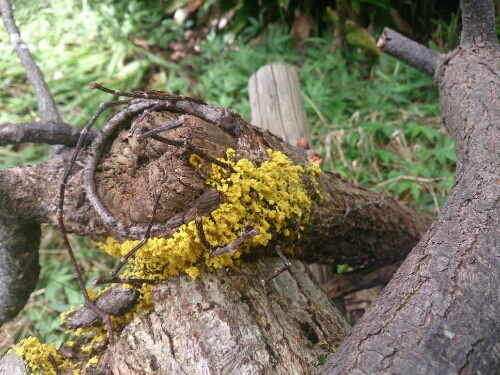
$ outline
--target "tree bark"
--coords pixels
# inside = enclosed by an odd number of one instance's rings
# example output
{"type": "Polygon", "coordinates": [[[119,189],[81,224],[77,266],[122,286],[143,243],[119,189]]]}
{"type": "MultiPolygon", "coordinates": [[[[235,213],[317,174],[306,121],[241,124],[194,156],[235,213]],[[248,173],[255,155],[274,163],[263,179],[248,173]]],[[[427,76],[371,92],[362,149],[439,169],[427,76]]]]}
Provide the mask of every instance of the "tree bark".
{"type": "Polygon", "coordinates": [[[349,337],[321,370],[320,374],[368,373],[373,374],[399,373],[468,374],[497,374],[500,364],[500,322],[498,312],[500,308],[500,247],[498,243],[499,221],[500,161],[497,155],[500,148],[499,80],[500,55],[494,34],[493,9],[491,1],[463,1],[463,29],[461,45],[442,60],[433,76],[439,86],[441,114],[445,126],[455,141],[457,156],[457,165],[454,186],[443,208],[430,229],[406,260],[372,307],[354,328],[349,337]]]}
{"type": "MultiPolygon", "coordinates": [[[[319,187],[324,200],[323,204],[312,204],[310,216],[310,224],[333,224],[331,228],[318,235],[303,236],[296,252],[297,257],[311,262],[316,261],[327,262],[332,261],[347,262],[356,267],[401,260],[429,225],[429,220],[423,215],[410,208],[399,205],[391,199],[352,185],[336,174],[324,172],[319,177],[319,187]],[[353,210],[344,222],[342,218],[347,210],[353,210]]],[[[119,146],[133,118],[158,102],[141,101],[120,112],[111,119],[98,137],[99,145],[92,148],[87,167],[83,169],[83,156],[78,162],[68,184],[68,197],[65,210],[69,215],[65,219],[70,231],[101,241],[108,235],[113,233],[124,238],[140,238],[145,231],[149,218],[155,186],[135,177],[147,172],[152,166],[141,169],[143,165],[134,164],[135,156],[131,154],[130,160],[123,156],[129,152],[119,146]],[[144,215],[130,216],[130,206],[135,201],[126,201],[121,212],[118,204],[111,216],[107,211],[100,217],[85,198],[93,199],[83,188],[88,183],[83,181],[84,169],[88,178],[92,178],[91,170],[111,165],[115,162],[133,170],[132,178],[121,182],[137,184],[137,192],[143,192],[145,202],[144,215]],[[100,163],[96,163],[97,148],[118,152],[104,155],[100,163]],[[115,131],[123,133],[117,138],[110,137],[115,131]],[[116,228],[112,226],[118,222],[124,224],[116,228]],[[115,142],[116,149],[107,142],[115,142]],[[103,225],[104,220],[109,227],[103,225]]],[[[211,116],[223,116],[229,122],[238,122],[239,136],[232,136],[215,125],[192,116],[187,116],[185,126],[174,134],[174,138],[190,133],[193,144],[205,145],[208,139],[217,139],[219,152],[212,155],[219,158],[225,148],[236,147],[238,157],[247,157],[257,164],[267,157],[264,150],[271,148],[283,152],[298,164],[308,165],[307,156],[303,150],[287,145],[274,136],[250,126],[235,114],[217,107],[178,103],[167,111],[153,112],[149,121],[165,121],[166,116],[177,118],[179,111],[198,112],[199,116],[211,121],[211,116]]],[[[0,201],[7,212],[42,222],[57,225],[55,214],[60,177],[67,165],[67,154],[55,157],[47,163],[0,170],[0,201]]],[[[179,195],[187,202],[178,211],[160,216],[160,224],[153,226],[152,234],[156,236],[170,236],[182,223],[194,219],[193,206],[200,212],[199,198],[203,197],[203,205],[212,209],[218,206],[220,199],[217,194],[212,194],[208,186],[201,184],[195,192],[189,184],[179,190],[165,187],[165,194],[175,201],[179,195]]],[[[186,148],[169,147],[167,153],[176,164],[176,175],[201,179],[204,171],[198,177],[193,174],[194,168],[186,160],[190,154],[186,148]]],[[[96,191],[107,191],[109,182],[106,172],[97,172],[96,191]]]]}
{"type": "MultiPolygon", "coordinates": [[[[358,324],[337,354],[333,355],[319,373],[496,373],[499,363],[499,320],[500,256],[497,241],[500,162],[496,156],[500,140],[498,102],[500,61],[489,1],[464,2],[464,30],[460,48],[446,56],[423,52],[413,65],[434,77],[439,86],[443,122],[455,141],[458,161],[455,185],[437,220],[403,265],[375,305],[358,324]]],[[[303,263],[294,260],[291,271],[272,282],[267,292],[258,282],[282,264],[280,259],[269,256],[277,241],[245,258],[241,267],[209,272],[203,268],[197,282],[182,274],[155,288],[155,308],[148,314],[138,317],[122,334],[97,367],[88,367],[88,373],[100,373],[110,367],[115,373],[132,374],[157,371],[163,373],[312,373],[318,366],[318,359],[336,348],[350,328],[313,281],[303,263]]],[[[143,120],[150,128],[181,117],[184,126],[170,133],[175,141],[190,139],[190,143],[214,157],[222,157],[229,146],[236,149],[238,159],[245,157],[258,164],[266,158],[264,150],[270,148],[281,151],[298,164],[307,165],[309,154],[264,131],[253,128],[231,111],[187,101],[171,102],[167,100],[137,100],[113,117],[97,137],[88,155],[81,155],[70,179],[65,211],[68,230],[99,240],[111,234],[119,238],[138,238],[146,229],[154,185],[142,178],[153,169],[132,156],[135,145],[123,146],[126,131],[144,111],[163,104],[143,120]],[[139,193],[143,193],[144,212],[130,214],[134,201],[121,210],[110,200],[101,207],[93,197],[105,195],[111,185],[105,172],[119,167],[130,172],[139,193]]],[[[424,216],[374,193],[352,186],[333,173],[323,173],[317,182],[325,202],[312,204],[310,223],[322,232],[309,231],[296,245],[296,258],[309,261],[346,263],[359,268],[374,268],[403,259],[430,223],[424,216]]],[[[0,263],[0,306],[0,322],[16,312],[36,281],[37,271],[29,275],[26,270],[37,270],[36,250],[39,238],[39,222],[57,223],[55,211],[59,181],[69,161],[65,153],[44,164],[0,170],[0,201],[2,208],[0,239],[4,240],[0,254],[7,254],[0,263]],[[2,297],[12,302],[5,309],[2,297]]],[[[224,197],[203,186],[193,190],[193,180],[203,181],[207,170],[194,173],[186,158],[193,152],[187,145],[162,149],[153,139],[145,147],[151,160],[155,151],[176,167],[174,175],[190,182],[188,187],[164,188],[172,200],[189,197],[178,211],[163,215],[153,230],[155,236],[169,236],[183,223],[218,206],[224,197]]],[[[387,51],[396,37],[385,38],[387,51]]],[[[406,48],[404,39],[395,50],[406,48]]],[[[8,367],[1,361],[0,374],[8,367]]],[[[310,195],[318,193],[310,185],[310,195]]]]}
{"type": "MultiPolygon", "coordinates": [[[[280,258],[269,258],[273,246],[256,250],[244,261],[241,274],[218,270],[217,277],[204,271],[196,283],[181,275],[156,288],[156,303],[153,313],[142,317],[123,333],[95,372],[109,365],[118,373],[136,373],[146,357],[150,358],[150,367],[166,371],[181,369],[187,373],[199,373],[201,365],[208,373],[230,372],[238,364],[256,373],[280,373],[287,372],[307,374],[317,367],[318,358],[325,355],[337,345],[348,330],[346,322],[311,279],[303,264],[294,261],[292,273],[272,283],[270,295],[266,294],[258,281],[282,264],[280,258]],[[220,327],[228,327],[228,336],[221,336],[217,344],[227,344],[227,354],[221,358],[219,346],[206,346],[207,337],[220,337],[220,327]],[[160,356],[154,346],[141,345],[136,342],[150,342],[147,336],[159,329],[166,333],[156,337],[156,345],[173,349],[160,356]],[[197,361],[193,363],[193,357],[178,357],[193,346],[193,339],[197,344],[188,352],[196,354],[197,361]],[[188,335],[179,328],[192,326],[192,335],[188,335]],[[160,321],[172,322],[172,333],[169,326],[158,326],[160,321]],[[193,302],[192,294],[204,296],[193,302]],[[210,316],[209,326],[201,324],[210,316]],[[175,323],[183,319],[185,323],[177,327],[175,323]],[[169,319],[160,319],[168,311],[169,319]],[[131,356],[132,347],[137,355],[131,356]]],[[[155,169],[154,154],[163,163],[165,176],[189,177],[189,183],[182,187],[162,184],[162,191],[172,201],[191,195],[179,212],[160,213],[157,225],[152,228],[153,235],[171,235],[181,224],[192,220],[205,209],[211,210],[218,206],[222,198],[202,184],[197,184],[198,190],[191,188],[208,173],[201,167],[198,173],[187,161],[191,152],[189,146],[164,148],[153,140],[138,151],[149,153],[152,163],[139,163],[134,153],[135,142],[125,142],[127,131],[135,119],[150,108],[160,105],[166,107],[151,112],[144,119],[144,126],[153,127],[182,117],[184,125],[168,134],[172,141],[190,138],[190,144],[210,153],[210,157],[222,157],[228,147],[234,148],[238,158],[245,157],[257,164],[265,160],[267,148],[282,151],[298,164],[309,165],[306,151],[288,145],[269,133],[252,127],[231,111],[192,102],[171,102],[148,100],[137,100],[109,120],[92,145],[85,168],[80,157],[67,186],[66,225],[70,230],[100,240],[111,234],[119,238],[137,238],[144,233],[150,213],[148,206],[151,194],[158,186],[149,172],[155,169]],[[106,199],[121,195],[111,190],[116,185],[127,186],[133,193],[128,204],[126,195],[122,195],[123,202],[117,204],[106,199]],[[130,210],[139,193],[143,196],[144,216],[130,210]],[[118,168],[123,168],[122,181],[116,181],[118,168]],[[141,178],[146,170],[148,178],[141,178]],[[175,173],[167,171],[171,166],[175,173]]],[[[346,261],[355,266],[377,265],[403,257],[430,223],[425,216],[369,191],[352,186],[335,174],[323,173],[318,180],[323,203],[312,205],[310,216],[311,225],[332,224],[315,235],[303,236],[295,251],[298,258],[313,261],[346,261]]],[[[61,155],[44,164],[14,168],[0,171],[0,199],[6,210],[40,222],[56,223],[55,211],[59,178],[67,164],[67,155],[61,155]],[[27,173],[38,184],[31,184],[26,178],[27,173]],[[24,189],[11,188],[24,182],[24,189]]],[[[310,194],[318,194],[314,187],[310,194]]]]}
{"type": "Polygon", "coordinates": [[[324,294],[313,281],[307,267],[299,261],[294,261],[290,272],[279,276],[267,292],[258,282],[283,264],[279,258],[269,258],[242,264],[241,270],[219,270],[215,273],[204,271],[195,282],[187,276],[178,276],[155,288],[153,312],[134,320],[120,336],[108,359],[115,374],[141,374],[156,371],[160,374],[312,374],[319,367],[318,360],[335,349],[349,331],[349,325],[324,294]]]}

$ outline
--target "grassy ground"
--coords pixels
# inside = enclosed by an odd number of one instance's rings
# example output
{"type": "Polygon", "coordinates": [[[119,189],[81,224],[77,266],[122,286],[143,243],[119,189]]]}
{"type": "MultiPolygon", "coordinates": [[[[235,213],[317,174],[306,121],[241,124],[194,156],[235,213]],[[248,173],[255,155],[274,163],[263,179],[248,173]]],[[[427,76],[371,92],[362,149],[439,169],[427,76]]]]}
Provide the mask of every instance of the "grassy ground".
{"type": "MultiPolygon", "coordinates": [[[[264,25],[258,20],[251,20],[250,25],[229,45],[226,36],[216,34],[214,30],[194,34],[164,17],[161,5],[150,5],[136,0],[90,2],[54,0],[32,2],[18,1],[14,12],[23,36],[43,71],[65,121],[82,126],[103,101],[112,100],[109,95],[90,90],[87,83],[94,81],[125,91],[148,88],[201,97],[208,103],[233,109],[249,120],[250,114],[247,87],[248,78],[262,65],[273,62],[287,62],[296,66],[300,73],[303,96],[316,150],[324,157],[324,169],[336,171],[355,183],[389,195],[430,215],[438,211],[451,187],[455,161],[453,144],[443,129],[439,118],[437,91],[431,79],[384,55],[377,59],[357,50],[341,54],[329,33],[324,38],[313,38],[298,44],[278,26],[264,25]]],[[[59,313],[82,301],[66,255],[56,231],[45,227],[41,255],[42,273],[37,288],[21,315],[0,329],[0,354],[26,335],[34,335],[46,342],[61,343],[66,336],[59,326],[59,313]]],[[[0,123],[38,120],[35,95],[24,77],[24,72],[9,44],[4,28],[0,28],[0,123]]],[[[47,160],[50,149],[42,144],[0,148],[0,168],[47,160]]],[[[92,243],[73,237],[77,252],[90,281],[96,272],[110,269],[92,243]]]]}

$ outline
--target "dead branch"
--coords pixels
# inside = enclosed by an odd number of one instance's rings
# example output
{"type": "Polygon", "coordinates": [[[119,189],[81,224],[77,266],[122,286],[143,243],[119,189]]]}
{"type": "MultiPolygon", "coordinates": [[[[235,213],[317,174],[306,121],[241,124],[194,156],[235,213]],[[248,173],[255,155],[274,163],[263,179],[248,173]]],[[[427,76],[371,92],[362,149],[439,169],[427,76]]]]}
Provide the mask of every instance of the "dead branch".
{"type": "Polygon", "coordinates": [[[385,53],[403,62],[429,76],[433,77],[437,67],[443,58],[444,56],[414,41],[391,29],[386,27],[383,31],[376,45],[385,53]]]}
{"type": "MultiPolygon", "coordinates": [[[[68,181],[68,191],[65,211],[70,215],[65,219],[69,230],[101,241],[111,233],[120,238],[139,239],[144,234],[149,220],[156,188],[155,182],[167,177],[162,184],[162,197],[168,197],[168,204],[160,199],[160,204],[166,207],[178,202],[172,211],[159,211],[151,232],[153,236],[170,236],[183,224],[195,219],[198,215],[206,215],[219,206],[222,198],[219,193],[203,183],[209,173],[210,163],[198,171],[185,159],[191,153],[185,153],[186,148],[164,145],[162,150],[166,151],[163,157],[142,168],[143,163],[137,164],[135,154],[123,149],[131,123],[147,108],[157,105],[157,101],[140,100],[114,115],[107,123],[93,146],[84,172],[81,158],[77,159],[76,168],[68,181]],[[117,162],[120,157],[118,164],[131,169],[120,177],[131,180],[111,183],[108,177],[115,169],[107,168],[117,162]],[[176,170],[151,178],[138,178],[148,175],[158,161],[176,170]],[[123,184],[132,194],[113,193],[112,186],[123,184]],[[186,185],[171,185],[171,181],[187,178],[192,182],[186,185]],[[99,148],[105,150],[99,159],[99,148]],[[138,207],[133,213],[129,207],[138,207]],[[117,199],[124,199],[119,205],[117,199]],[[142,202],[140,206],[135,201],[142,202]]],[[[296,256],[307,261],[330,261],[350,264],[356,266],[380,265],[402,259],[430,224],[424,215],[370,191],[353,186],[335,174],[324,172],[319,177],[319,187],[325,202],[311,206],[309,235],[303,237],[297,245],[296,256]],[[337,225],[349,210],[354,210],[341,225],[337,225]],[[372,206],[359,210],[355,208],[368,204],[372,206]]],[[[225,149],[236,148],[237,158],[247,158],[257,164],[268,158],[265,150],[269,148],[283,152],[299,165],[310,165],[305,151],[285,144],[273,135],[255,128],[243,121],[237,114],[224,109],[191,102],[176,102],[167,110],[154,111],[145,123],[149,127],[179,117],[179,113],[186,113],[183,126],[172,130],[173,139],[183,139],[189,135],[192,145],[207,148],[213,141],[212,158],[224,157],[225,149]]],[[[41,165],[18,167],[0,171],[0,200],[8,211],[41,222],[57,225],[54,209],[58,189],[56,185],[67,162],[66,154],[41,165]],[[39,181],[34,187],[27,181],[28,172],[32,181],[39,181]],[[13,186],[24,186],[15,190],[13,186]]],[[[146,142],[146,149],[154,145],[153,149],[160,150],[158,141],[153,139],[146,142]]],[[[256,254],[273,252],[275,244],[271,244],[269,249],[256,249],[256,254]]],[[[315,187],[311,186],[311,194],[315,194],[315,187]]]]}
{"type": "Polygon", "coordinates": [[[386,285],[403,262],[397,262],[392,264],[387,265],[373,269],[361,269],[346,273],[335,275],[325,282],[320,285],[330,299],[337,298],[362,290],[371,288],[378,285],[386,285]]]}
{"type": "MultiPolygon", "coordinates": [[[[6,124],[0,125],[0,146],[30,142],[35,143],[43,143],[55,145],[75,146],[78,140],[80,134],[81,128],[63,123],[51,121],[39,121],[41,122],[29,123],[6,124]]],[[[87,136],[87,143],[90,144],[97,134],[97,131],[93,130],[87,136]]]]}

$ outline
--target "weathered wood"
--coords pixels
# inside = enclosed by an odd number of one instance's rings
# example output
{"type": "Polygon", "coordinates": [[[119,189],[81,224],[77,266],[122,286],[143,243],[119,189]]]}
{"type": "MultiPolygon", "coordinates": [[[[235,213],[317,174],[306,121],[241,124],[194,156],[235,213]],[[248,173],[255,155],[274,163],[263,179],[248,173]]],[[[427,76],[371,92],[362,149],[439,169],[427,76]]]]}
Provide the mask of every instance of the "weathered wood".
{"type": "Polygon", "coordinates": [[[0,375],[29,375],[29,373],[25,367],[24,362],[23,364],[23,359],[18,356],[15,352],[11,352],[11,353],[3,357],[0,361],[0,375]]]}
{"type": "Polygon", "coordinates": [[[250,79],[248,85],[249,96],[251,107],[251,123],[254,125],[282,138],[289,145],[296,146],[299,140],[305,138],[309,147],[311,143],[310,133],[302,99],[298,74],[295,68],[287,64],[279,63],[274,63],[260,68],[250,79]]]}
{"type": "Polygon", "coordinates": [[[285,273],[270,284],[269,292],[262,288],[259,280],[283,265],[279,257],[242,263],[241,270],[219,270],[215,273],[203,271],[195,282],[186,276],[174,277],[166,283],[155,288],[154,300],[155,306],[152,312],[133,321],[120,336],[112,353],[115,358],[109,360],[115,374],[138,374],[156,371],[160,374],[233,374],[238,373],[261,374],[313,374],[318,367],[318,358],[327,354],[340,343],[349,331],[349,326],[333,305],[312,280],[306,265],[294,260],[290,273],[285,273]]]}

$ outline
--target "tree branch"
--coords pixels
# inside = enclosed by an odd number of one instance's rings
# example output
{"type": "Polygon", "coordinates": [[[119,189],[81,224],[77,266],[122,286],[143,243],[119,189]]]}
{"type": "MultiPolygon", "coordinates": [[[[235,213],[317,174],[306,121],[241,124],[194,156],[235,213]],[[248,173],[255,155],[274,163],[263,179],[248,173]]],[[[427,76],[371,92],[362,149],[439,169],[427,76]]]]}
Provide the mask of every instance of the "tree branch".
{"type": "Polygon", "coordinates": [[[427,75],[433,77],[436,69],[443,57],[442,55],[410,39],[391,29],[386,27],[383,31],[377,43],[377,45],[382,51],[427,75]]]}
{"type": "Polygon", "coordinates": [[[6,30],[9,35],[11,44],[18,55],[26,71],[27,78],[34,88],[37,97],[40,114],[42,119],[48,121],[53,121],[59,123],[63,122],[60,116],[51,93],[45,81],[42,73],[33,58],[26,44],[21,38],[19,30],[17,27],[13,16],[12,7],[9,0],[0,0],[0,10],[6,30]]]}
{"type": "MultiPolygon", "coordinates": [[[[0,146],[12,144],[18,144],[27,142],[38,143],[45,143],[55,145],[75,146],[78,140],[82,128],[64,123],[52,121],[42,121],[38,122],[30,123],[6,124],[0,125],[0,146]]],[[[97,130],[91,130],[87,136],[86,143],[90,144],[97,134],[97,130]]]]}
{"type": "MultiPolygon", "coordinates": [[[[424,215],[370,191],[353,186],[335,174],[324,172],[317,178],[324,200],[322,204],[313,204],[309,215],[311,224],[333,224],[325,227],[308,227],[309,236],[301,237],[296,256],[309,262],[322,261],[346,262],[354,266],[378,265],[403,259],[431,223],[424,215]],[[342,219],[348,210],[350,215],[342,219]]],[[[134,160],[134,154],[124,150],[112,155],[114,147],[122,145],[132,120],[157,102],[153,101],[140,101],[129,106],[111,118],[99,136],[99,142],[94,142],[85,170],[86,181],[82,179],[84,155],[78,161],[69,181],[65,213],[70,214],[65,218],[69,231],[101,240],[113,232],[119,238],[140,238],[145,231],[151,211],[146,203],[150,187],[156,191],[155,180],[137,177],[151,172],[141,169],[118,175],[132,180],[115,183],[107,180],[116,169],[108,169],[115,163],[133,168],[142,168],[142,164],[130,164],[123,155],[129,155],[134,160]],[[106,191],[103,202],[109,214],[109,199],[116,195],[112,218],[97,216],[89,201],[96,205],[93,195],[106,191]],[[130,197],[114,190],[113,186],[128,186],[126,191],[135,192],[130,197]],[[85,192],[93,177],[97,169],[98,175],[94,183],[95,187],[85,192]],[[103,223],[120,223],[119,227],[104,227],[103,223]],[[119,210],[118,199],[124,199],[122,206],[123,212],[119,210]],[[146,222],[139,221],[143,209],[146,222]],[[98,157],[101,147],[104,151],[101,158],[98,157]],[[130,211],[131,204],[138,209],[130,211]],[[137,207],[136,200],[144,203],[137,207]],[[116,145],[111,147],[113,137],[116,145]]],[[[309,165],[306,153],[282,142],[277,138],[246,123],[237,115],[224,109],[192,103],[179,102],[172,105],[169,109],[152,114],[147,123],[164,121],[169,116],[178,116],[177,111],[188,111],[215,122],[221,122],[221,126],[211,124],[196,117],[184,115],[184,126],[176,131],[189,135],[193,146],[213,145],[219,151],[210,153],[213,158],[222,157],[227,148],[234,147],[239,155],[259,164],[267,157],[265,151],[270,148],[286,154],[297,164],[309,165]],[[238,136],[230,136],[231,131],[238,131],[238,136]]],[[[58,182],[68,162],[67,153],[42,164],[0,170],[0,202],[7,214],[12,213],[41,222],[57,225],[53,203],[58,201],[58,182]]],[[[170,236],[184,223],[191,221],[198,215],[207,215],[221,204],[219,193],[206,184],[196,174],[207,173],[210,163],[198,171],[190,164],[178,159],[179,147],[168,146],[162,159],[157,161],[166,175],[154,178],[168,178],[161,184],[162,196],[168,196],[168,202],[185,202],[181,208],[174,212],[162,210],[151,232],[153,236],[170,236]],[[169,182],[175,168],[175,179],[188,179],[198,188],[193,191],[190,185],[173,185],[169,182]]],[[[157,151],[161,146],[153,140],[157,151]]],[[[166,201],[161,205],[172,205],[166,201]]],[[[152,163],[147,169],[155,168],[152,163]]],[[[266,253],[268,249],[257,250],[266,253]]]]}

